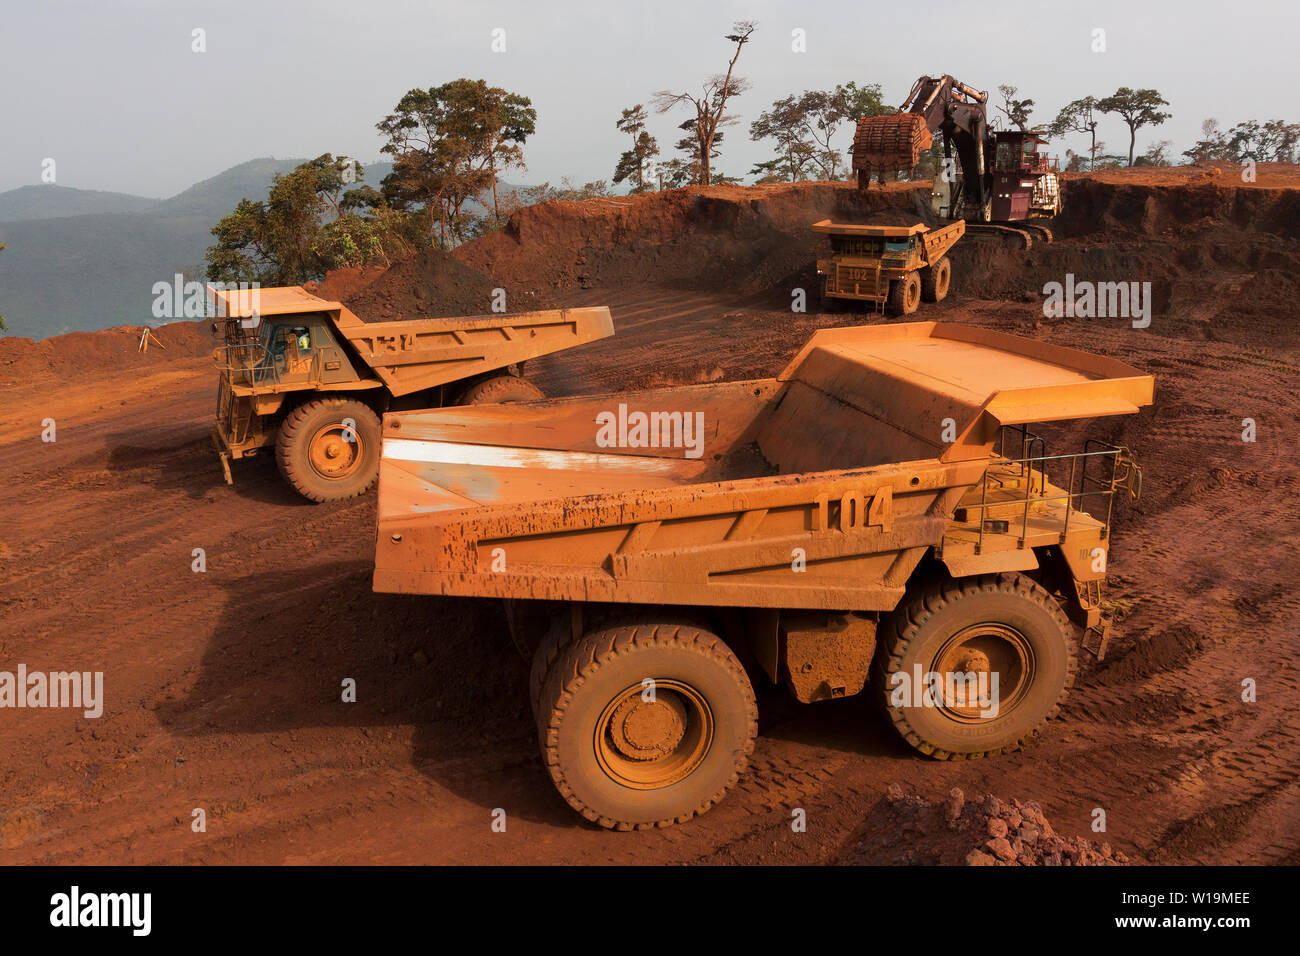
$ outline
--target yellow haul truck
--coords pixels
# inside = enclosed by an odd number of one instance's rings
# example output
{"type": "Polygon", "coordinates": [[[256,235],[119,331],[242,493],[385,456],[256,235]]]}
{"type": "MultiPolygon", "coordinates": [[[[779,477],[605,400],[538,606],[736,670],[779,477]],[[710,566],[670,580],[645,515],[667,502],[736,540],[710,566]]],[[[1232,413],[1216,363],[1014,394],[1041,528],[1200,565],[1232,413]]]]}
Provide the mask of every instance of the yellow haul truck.
{"type": "Polygon", "coordinates": [[[230,463],[272,445],[281,474],[299,493],[316,503],[362,495],[375,481],[379,463],[380,415],[390,410],[540,399],[543,392],[521,376],[525,361],[614,334],[611,317],[605,306],[524,313],[366,323],[340,303],[319,298],[300,287],[278,287],[245,292],[212,290],[224,316],[225,342],[213,355],[219,371],[216,419],[212,434],[228,484],[233,482],[230,463]]]}
{"type": "Polygon", "coordinates": [[[1049,455],[1031,423],[1134,413],[1152,401],[1153,379],[1120,361],[993,331],[934,322],[820,330],[777,378],[492,406],[388,414],[384,419],[374,583],[376,592],[505,598],[513,637],[532,658],[532,700],[544,762],[562,796],[586,818],[606,827],[637,828],[681,822],[717,803],[745,770],[758,727],[753,678],[782,683],[803,703],[870,693],[908,744],[936,759],[990,756],[1018,747],[1056,713],[1075,676],[1078,644],[1101,656],[1108,634],[1101,604],[1115,497],[1138,495],[1141,475],[1127,449],[1091,442],[1080,452],[1049,455]]]}
{"type": "Polygon", "coordinates": [[[818,260],[817,270],[822,279],[822,300],[829,305],[839,301],[868,302],[877,311],[885,311],[894,316],[909,315],[915,312],[922,301],[937,302],[946,297],[951,283],[951,264],[946,254],[965,233],[965,222],[960,220],[933,231],[923,224],[904,227],[846,224],[822,220],[812,226],[813,231],[830,237],[831,258],[818,260]]]}

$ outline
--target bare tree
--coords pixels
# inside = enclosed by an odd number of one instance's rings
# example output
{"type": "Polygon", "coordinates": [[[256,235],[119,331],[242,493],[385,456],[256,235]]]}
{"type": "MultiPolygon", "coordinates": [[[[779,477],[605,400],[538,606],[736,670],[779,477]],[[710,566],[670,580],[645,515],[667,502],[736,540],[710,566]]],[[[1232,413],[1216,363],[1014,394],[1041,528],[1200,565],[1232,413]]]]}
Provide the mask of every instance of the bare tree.
{"type": "Polygon", "coordinates": [[[728,64],[726,73],[712,76],[703,85],[699,95],[686,92],[658,91],[652,100],[657,112],[664,113],[681,104],[690,104],[696,111],[694,131],[700,185],[710,185],[712,181],[712,168],[713,146],[720,127],[734,122],[734,118],[726,116],[725,109],[729,99],[742,93],[749,85],[744,79],[734,76],[734,69],[743,48],[757,26],[754,21],[738,21],[733,24],[733,33],[724,37],[735,44],[735,51],[728,64]]]}

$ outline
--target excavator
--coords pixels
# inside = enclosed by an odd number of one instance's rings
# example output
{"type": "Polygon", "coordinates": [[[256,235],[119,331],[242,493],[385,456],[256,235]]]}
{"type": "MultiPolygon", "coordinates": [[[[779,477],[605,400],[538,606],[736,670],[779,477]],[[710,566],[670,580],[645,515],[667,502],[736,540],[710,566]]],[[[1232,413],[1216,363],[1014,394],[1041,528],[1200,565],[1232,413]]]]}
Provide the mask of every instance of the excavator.
{"type": "Polygon", "coordinates": [[[852,166],[857,173],[859,188],[867,189],[874,173],[882,184],[886,177],[914,168],[937,134],[942,134],[945,162],[935,180],[931,200],[933,214],[944,219],[966,219],[968,232],[1003,233],[1020,238],[1028,249],[1034,238],[1050,242],[1053,236],[1046,226],[1026,221],[1033,218],[1051,218],[1062,211],[1061,191],[1055,162],[1037,150],[1047,139],[1035,132],[991,130],[987,115],[988,92],[978,91],[949,75],[920,77],[897,113],[859,119],[855,133],[852,166]]]}

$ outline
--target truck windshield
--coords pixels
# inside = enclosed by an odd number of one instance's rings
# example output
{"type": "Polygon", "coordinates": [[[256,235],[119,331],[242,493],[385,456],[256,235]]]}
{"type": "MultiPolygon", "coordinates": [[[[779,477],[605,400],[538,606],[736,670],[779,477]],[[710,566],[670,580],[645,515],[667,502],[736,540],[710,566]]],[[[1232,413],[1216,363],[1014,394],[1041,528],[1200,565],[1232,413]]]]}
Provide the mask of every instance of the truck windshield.
{"type": "Polygon", "coordinates": [[[908,249],[910,245],[910,241],[906,239],[900,240],[886,240],[885,245],[885,253],[905,253],[908,249]]]}

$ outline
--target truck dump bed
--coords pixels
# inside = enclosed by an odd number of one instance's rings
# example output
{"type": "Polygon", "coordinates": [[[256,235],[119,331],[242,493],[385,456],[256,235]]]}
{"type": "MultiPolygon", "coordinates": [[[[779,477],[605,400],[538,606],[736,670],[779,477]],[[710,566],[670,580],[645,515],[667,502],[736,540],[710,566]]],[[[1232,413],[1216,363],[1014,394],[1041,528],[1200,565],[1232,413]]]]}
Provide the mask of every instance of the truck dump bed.
{"type": "Polygon", "coordinates": [[[464,379],[613,335],[612,319],[607,306],[447,318],[424,318],[378,323],[365,323],[340,304],[328,304],[339,309],[336,326],[394,395],[401,395],[464,379]]]}
{"type": "MultiPolygon", "coordinates": [[[[212,291],[231,319],[292,314],[324,313],[330,317],[333,326],[395,397],[462,380],[612,335],[612,320],[607,306],[454,317],[432,317],[373,323],[364,322],[340,302],[322,299],[299,287],[283,287],[244,291],[212,291]]],[[[248,377],[247,386],[263,384],[248,377]]]]}
{"type": "Polygon", "coordinates": [[[688,386],[615,395],[389,414],[385,417],[374,588],[379,591],[567,600],[869,610],[894,608],[911,571],[928,547],[940,544],[963,495],[984,477],[1001,425],[1128,413],[1151,401],[1152,379],[1117,361],[995,332],[930,322],[818,331],[777,379],[688,386]]]}

